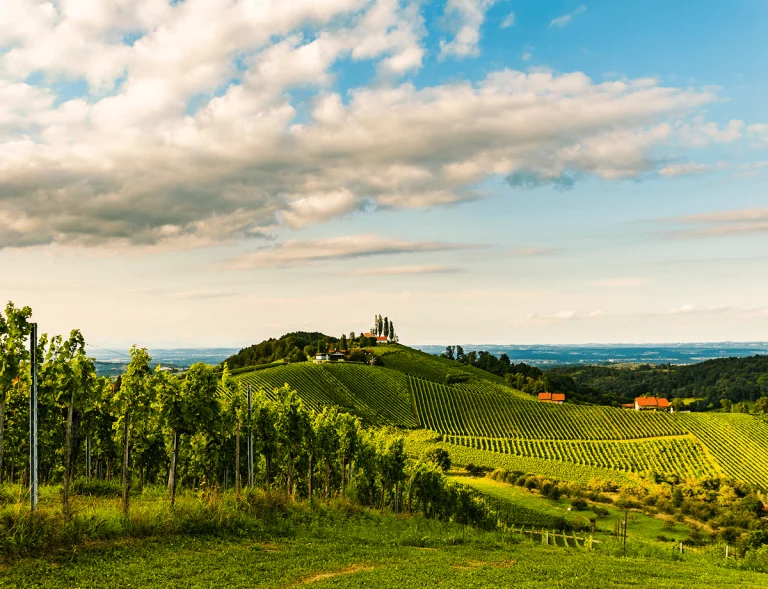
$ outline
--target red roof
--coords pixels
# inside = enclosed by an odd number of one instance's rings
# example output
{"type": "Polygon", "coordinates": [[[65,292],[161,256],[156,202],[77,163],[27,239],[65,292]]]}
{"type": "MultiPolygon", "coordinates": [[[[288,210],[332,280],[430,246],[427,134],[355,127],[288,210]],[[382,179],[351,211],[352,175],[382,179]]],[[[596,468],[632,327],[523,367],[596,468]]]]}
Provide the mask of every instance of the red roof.
{"type": "Polygon", "coordinates": [[[378,341],[388,341],[388,337],[384,336],[377,336],[376,339],[378,341]]]}
{"type": "Polygon", "coordinates": [[[664,398],[650,397],[639,397],[635,399],[637,406],[642,407],[652,407],[667,408],[670,406],[668,400],[664,398]]]}
{"type": "Polygon", "coordinates": [[[565,402],[565,394],[561,393],[542,392],[538,394],[538,400],[542,401],[555,402],[565,402]]]}
{"type": "Polygon", "coordinates": [[[364,337],[368,337],[368,338],[372,337],[372,334],[370,332],[366,332],[362,335],[364,335],[364,337]]]}

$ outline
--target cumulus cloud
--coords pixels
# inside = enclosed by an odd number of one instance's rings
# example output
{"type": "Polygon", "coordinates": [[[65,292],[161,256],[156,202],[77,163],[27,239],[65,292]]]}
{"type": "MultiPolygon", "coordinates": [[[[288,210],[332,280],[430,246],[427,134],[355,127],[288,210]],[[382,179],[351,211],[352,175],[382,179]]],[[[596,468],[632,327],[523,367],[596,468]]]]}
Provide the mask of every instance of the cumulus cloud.
{"type": "MultiPolygon", "coordinates": [[[[444,10],[444,17],[449,23],[455,34],[453,39],[449,41],[444,39],[440,41],[440,57],[454,56],[460,58],[479,54],[478,44],[480,39],[480,29],[485,20],[485,14],[494,4],[496,0],[448,0],[444,10]]],[[[514,25],[514,12],[512,16],[513,20],[508,26],[514,25]]]]}
{"type": "MultiPolygon", "coordinates": [[[[359,210],[443,206],[483,197],[475,187],[490,177],[509,177],[523,187],[546,183],[564,187],[581,174],[607,179],[634,178],[659,167],[652,154],[687,132],[700,108],[718,99],[714,90],[666,87],[653,80],[595,82],[582,73],[494,71],[478,82],[453,82],[420,88],[398,77],[422,67],[426,33],[418,2],[391,0],[342,0],[251,3],[179,2],[152,0],[39,4],[30,0],[6,0],[0,28],[0,92],[0,248],[48,244],[186,247],[263,236],[281,225],[298,228],[359,210]],[[337,92],[333,69],[341,60],[370,61],[386,83],[337,92]],[[60,81],[85,81],[89,90],[84,96],[62,95],[60,81]],[[43,81],[32,85],[30,75],[43,81]]],[[[460,23],[445,52],[466,56],[474,52],[490,1],[451,1],[446,9],[460,23]]]]}
{"type": "Polygon", "coordinates": [[[547,185],[550,185],[559,190],[565,190],[573,188],[575,184],[575,178],[571,175],[565,172],[555,176],[549,177],[543,174],[536,172],[524,170],[519,170],[507,176],[506,180],[509,185],[517,188],[532,189],[547,185]]]}
{"type": "Polygon", "coordinates": [[[308,240],[288,240],[272,246],[261,248],[225,263],[224,269],[243,270],[261,268],[279,268],[308,265],[313,263],[391,255],[446,251],[476,248],[476,245],[439,242],[427,242],[403,241],[384,237],[373,234],[364,234],[324,239],[308,240]]]}
{"type": "Polygon", "coordinates": [[[585,5],[581,5],[573,11],[569,13],[564,14],[555,18],[551,20],[550,25],[549,23],[550,28],[561,28],[571,23],[574,17],[585,12],[587,8],[585,5]]]}
{"type": "Polygon", "coordinates": [[[668,233],[675,237],[688,238],[707,238],[746,235],[768,232],[768,208],[754,208],[725,211],[718,211],[688,215],[684,215],[663,220],[668,223],[674,224],[678,227],[668,233]]]}

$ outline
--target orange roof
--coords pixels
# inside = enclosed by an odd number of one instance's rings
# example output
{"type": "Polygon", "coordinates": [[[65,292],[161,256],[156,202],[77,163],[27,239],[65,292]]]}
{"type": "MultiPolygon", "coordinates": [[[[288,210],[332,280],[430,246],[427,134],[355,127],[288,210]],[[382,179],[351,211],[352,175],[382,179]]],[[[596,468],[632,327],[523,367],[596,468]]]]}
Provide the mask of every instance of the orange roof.
{"type": "Polygon", "coordinates": [[[372,334],[370,332],[366,332],[362,335],[364,335],[364,337],[368,337],[368,338],[372,337],[372,334]]]}
{"type": "Polygon", "coordinates": [[[562,401],[563,403],[565,400],[565,394],[561,393],[553,393],[552,396],[552,400],[556,402],[562,401]]]}
{"type": "Polygon", "coordinates": [[[540,392],[542,393],[538,393],[538,400],[552,400],[552,393],[546,392],[540,392]]]}
{"type": "Polygon", "coordinates": [[[388,337],[386,336],[378,336],[376,337],[377,341],[388,341],[388,337]]]}
{"type": "Polygon", "coordinates": [[[668,400],[664,398],[650,397],[639,397],[635,399],[637,405],[641,407],[656,407],[665,408],[670,406],[668,400]]]}

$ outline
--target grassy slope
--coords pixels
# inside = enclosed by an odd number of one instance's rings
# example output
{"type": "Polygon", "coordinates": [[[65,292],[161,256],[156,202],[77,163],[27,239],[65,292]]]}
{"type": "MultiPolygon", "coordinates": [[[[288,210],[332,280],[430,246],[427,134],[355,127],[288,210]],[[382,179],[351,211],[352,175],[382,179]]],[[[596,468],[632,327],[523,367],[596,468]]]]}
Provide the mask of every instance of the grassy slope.
{"type": "Polygon", "coordinates": [[[221,588],[296,587],[309,584],[313,587],[416,587],[479,588],[504,587],[602,589],[606,587],[705,588],[760,588],[768,585],[768,574],[725,568],[712,558],[692,554],[680,557],[671,551],[645,549],[630,542],[628,558],[616,557],[617,548],[604,544],[595,551],[549,547],[496,532],[482,532],[440,522],[362,514],[345,517],[336,511],[303,526],[287,523],[281,536],[265,534],[237,539],[230,537],[175,537],[137,541],[109,542],[40,559],[23,559],[4,566],[0,575],[0,588],[25,588],[33,586],[43,589],[80,587],[99,588],[221,588]]]}
{"type": "MultiPolygon", "coordinates": [[[[484,477],[475,477],[455,475],[450,478],[456,482],[469,486],[490,497],[511,503],[546,515],[562,517],[571,522],[586,518],[594,517],[594,513],[588,510],[583,512],[567,511],[571,504],[571,499],[565,498],[550,500],[537,493],[484,477]]],[[[646,515],[636,510],[629,512],[627,532],[628,538],[646,541],[654,541],[661,535],[679,542],[683,541],[687,538],[689,530],[687,526],[677,523],[665,528],[663,519],[646,515]]],[[[594,537],[603,541],[609,541],[615,522],[624,517],[624,511],[611,506],[601,504],[600,507],[608,510],[608,515],[598,518],[598,530],[594,537]]]]}
{"type": "Polygon", "coordinates": [[[479,437],[497,447],[511,448],[504,439],[541,440],[535,444],[521,444],[516,451],[509,454],[473,449],[457,444],[446,445],[457,462],[540,472],[566,480],[584,481],[594,477],[610,478],[622,482],[631,482],[625,471],[644,473],[652,463],[657,471],[672,471],[682,475],[699,474],[722,474],[768,488],[768,424],[749,416],[718,414],[643,414],[607,407],[541,404],[529,396],[504,386],[501,379],[487,372],[399,345],[377,347],[376,352],[383,360],[384,368],[353,364],[337,365],[294,364],[236,375],[242,382],[270,392],[285,383],[296,389],[307,405],[314,409],[330,404],[359,415],[366,423],[411,428],[421,425],[445,435],[479,437]],[[659,450],[650,455],[638,446],[625,453],[618,447],[622,459],[613,464],[609,447],[597,454],[588,448],[573,448],[572,442],[555,444],[554,440],[629,440],[652,439],[659,450]],[[468,378],[466,383],[454,386],[444,385],[448,372],[465,372],[468,378]],[[671,436],[687,436],[691,441],[687,447],[671,436]],[[549,454],[559,456],[560,460],[545,459],[549,454]]]}

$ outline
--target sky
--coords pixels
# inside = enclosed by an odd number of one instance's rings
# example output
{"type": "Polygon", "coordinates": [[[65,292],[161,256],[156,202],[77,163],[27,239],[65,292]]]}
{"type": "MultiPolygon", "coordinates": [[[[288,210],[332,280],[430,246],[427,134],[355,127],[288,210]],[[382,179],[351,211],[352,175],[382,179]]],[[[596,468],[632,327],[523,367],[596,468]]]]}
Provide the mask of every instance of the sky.
{"type": "Polygon", "coordinates": [[[768,46],[764,41],[768,4],[762,0],[596,1],[419,0],[2,0],[0,24],[0,299],[32,307],[41,333],[65,333],[79,327],[89,342],[106,347],[242,346],[296,330],[318,330],[333,335],[368,329],[376,312],[391,318],[403,344],[766,341],[768,335],[768,46]]]}

